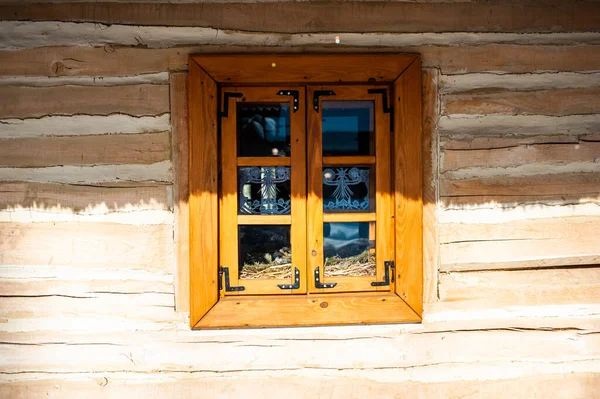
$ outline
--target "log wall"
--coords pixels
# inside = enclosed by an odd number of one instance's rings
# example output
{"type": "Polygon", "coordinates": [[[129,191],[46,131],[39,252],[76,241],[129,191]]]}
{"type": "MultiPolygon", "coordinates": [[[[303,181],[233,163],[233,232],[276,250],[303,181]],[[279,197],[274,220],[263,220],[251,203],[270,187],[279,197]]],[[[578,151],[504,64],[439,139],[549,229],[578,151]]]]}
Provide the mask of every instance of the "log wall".
{"type": "Polygon", "coordinates": [[[234,1],[108,2],[8,0],[0,2],[0,397],[227,397],[505,397],[595,397],[600,390],[600,110],[600,3],[593,1],[327,1],[253,1],[246,5],[234,1]],[[421,325],[365,326],[253,330],[189,331],[187,309],[187,167],[186,64],[189,53],[238,52],[419,52],[423,58],[425,310],[421,325]]]}

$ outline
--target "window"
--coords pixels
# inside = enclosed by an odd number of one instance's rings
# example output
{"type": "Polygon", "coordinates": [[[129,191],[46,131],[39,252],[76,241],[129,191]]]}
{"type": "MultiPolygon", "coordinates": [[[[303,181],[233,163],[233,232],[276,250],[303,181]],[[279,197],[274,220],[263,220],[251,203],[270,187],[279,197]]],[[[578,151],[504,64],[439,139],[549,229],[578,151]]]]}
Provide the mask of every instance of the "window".
{"type": "Polygon", "coordinates": [[[191,56],[189,66],[190,158],[190,272],[191,302],[190,323],[193,328],[292,326],[330,324],[419,322],[422,312],[422,207],[420,58],[415,55],[374,55],[215,55],[191,56]]]}

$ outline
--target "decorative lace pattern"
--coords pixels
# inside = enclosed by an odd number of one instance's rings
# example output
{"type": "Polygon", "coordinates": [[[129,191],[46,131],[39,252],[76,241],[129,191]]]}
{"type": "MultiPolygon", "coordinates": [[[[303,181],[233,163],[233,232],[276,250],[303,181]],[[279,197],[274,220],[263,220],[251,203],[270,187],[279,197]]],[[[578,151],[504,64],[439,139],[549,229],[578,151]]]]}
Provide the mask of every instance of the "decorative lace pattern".
{"type": "Polygon", "coordinates": [[[333,199],[324,200],[324,210],[365,210],[369,209],[369,169],[352,168],[328,168],[323,171],[323,184],[336,187],[333,193],[333,199]],[[364,184],[366,188],[366,196],[363,198],[353,199],[354,192],[352,191],[351,186],[355,186],[359,184],[364,184]]]}
{"type": "Polygon", "coordinates": [[[243,167],[239,169],[239,201],[241,214],[253,214],[257,215],[264,214],[289,214],[291,207],[291,199],[277,198],[280,190],[276,185],[290,180],[290,167],[277,166],[279,167],[243,167]],[[251,196],[250,189],[252,184],[260,184],[260,200],[254,200],[246,195],[251,196]]]}

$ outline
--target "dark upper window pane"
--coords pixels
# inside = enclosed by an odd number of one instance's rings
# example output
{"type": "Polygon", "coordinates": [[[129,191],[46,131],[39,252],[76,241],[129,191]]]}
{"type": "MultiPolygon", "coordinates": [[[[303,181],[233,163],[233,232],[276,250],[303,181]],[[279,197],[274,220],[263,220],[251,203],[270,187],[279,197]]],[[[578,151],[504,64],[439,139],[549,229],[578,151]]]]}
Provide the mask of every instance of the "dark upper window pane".
{"type": "Polygon", "coordinates": [[[290,225],[240,225],[238,230],[239,238],[239,278],[244,279],[277,279],[290,278],[292,270],[291,258],[290,225]]]}
{"type": "Polygon", "coordinates": [[[375,251],[375,222],[340,222],[338,223],[324,223],[324,275],[329,277],[336,276],[373,276],[376,274],[375,251]]]}
{"type": "Polygon", "coordinates": [[[254,214],[258,215],[271,214],[290,214],[291,205],[290,182],[290,167],[279,166],[277,167],[239,167],[238,171],[239,193],[238,191],[239,205],[239,214],[254,214]]]}
{"type": "Polygon", "coordinates": [[[259,103],[237,103],[237,130],[238,156],[244,157],[265,156],[290,156],[290,109],[288,103],[273,104],[259,103]]]}
{"type": "Polygon", "coordinates": [[[323,147],[323,156],[360,155],[374,155],[374,105],[373,101],[323,101],[322,106],[322,125],[323,147]]]}

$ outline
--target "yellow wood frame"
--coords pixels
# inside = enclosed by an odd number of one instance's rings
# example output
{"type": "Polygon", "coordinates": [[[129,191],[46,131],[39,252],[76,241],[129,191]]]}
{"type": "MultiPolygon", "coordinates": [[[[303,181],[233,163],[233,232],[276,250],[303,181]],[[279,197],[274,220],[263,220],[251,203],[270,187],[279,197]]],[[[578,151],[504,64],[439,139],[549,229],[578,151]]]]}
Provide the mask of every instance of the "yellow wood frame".
{"type": "Polygon", "coordinates": [[[221,98],[224,98],[223,92],[243,93],[243,97],[233,97],[228,100],[228,116],[221,118],[221,168],[222,180],[220,200],[220,264],[229,268],[230,286],[244,286],[244,291],[227,292],[221,289],[221,295],[293,294],[306,294],[306,267],[298,267],[300,274],[300,288],[281,290],[279,284],[292,285],[295,265],[304,265],[306,256],[306,211],[304,199],[306,195],[305,120],[305,106],[300,106],[297,112],[293,112],[294,98],[289,96],[277,96],[278,91],[297,90],[299,103],[305,104],[304,87],[289,85],[279,87],[275,86],[263,87],[232,87],[222,88],[221,98]],[[289,279],[273,279],[251,280],[238,278],[238,225],[290,225],[291,233],[292,275],[289,279]],[[241,158],[237,156],[237,109],[236,105],[241,102],[256,103],[288,103],[290,111],[290,134],[291,156],[285,157],[245,157],[241,158]],[[291,215],[238,215],[238,166],[287,166],[291,166],[291,215]]]}
{"type": "Polygon", "coordinates": [[[308,114],[307,124],[308,144],[308,187],[307,211],[308,217],[308,249],[312,254],[308,259],[308,275],[313,276],[316,268],[320,267],[321,283],[337,283],[333,288],[316,288],[314,279],[309,277],[309,293],[362,292],[374,291],[393,292],[394,282],[387,286],[371,286],[372,282],[384,280],[384,261],[394,259],[394,233],[392,227],[393,218],[392,214],[390,148],[390,116],[383,111],[383,95],[369,93],[368,89],[373,89],[382,86],[364,85],[327,85],[308,85],[307,98],[313,98],[314,91],[319,90],[336,92],[334,96],[319,98],[319,112],[313,112],[312,107],[308,114]],[[375,156],[362,156],[322,157],[322,101],[346,101],[360,101],[365,100],[374,102],[374,136],[375,156]],[[375,222],[376,268],[376,276],[327,278],[325,274],[323,244],[323,222],[375,222]],[[375,211],[341,214],[323,212],[322,179],[322,167],[347,164],[361,166],[375,166],[375,211]]]}
{"type": "MultiPolygon", "coordinates": [[[[303,326],[307,325],[420,322],[423,308],[422,179],[421,79],[420,56],[415,54],[361,54],[299,55],[196,55],[189,58],[188,92],[190,155],[189,161],[190,265],[190,326],[195,329],[213,328],[303,326]],[[391,139],[392,157],[392,179],[394,231],[395,275],[396,282],[393,292],[327,293],[320,294],[219,297],[218,285],[219,247],[218,160],[219,86],[233,86],[279,84],[309,85],[356,84],[368,85],[385,84],[391,85],[394,129],[391,139]]],[[[253,160],[237,159],[237,165],[253,160]]]]}

